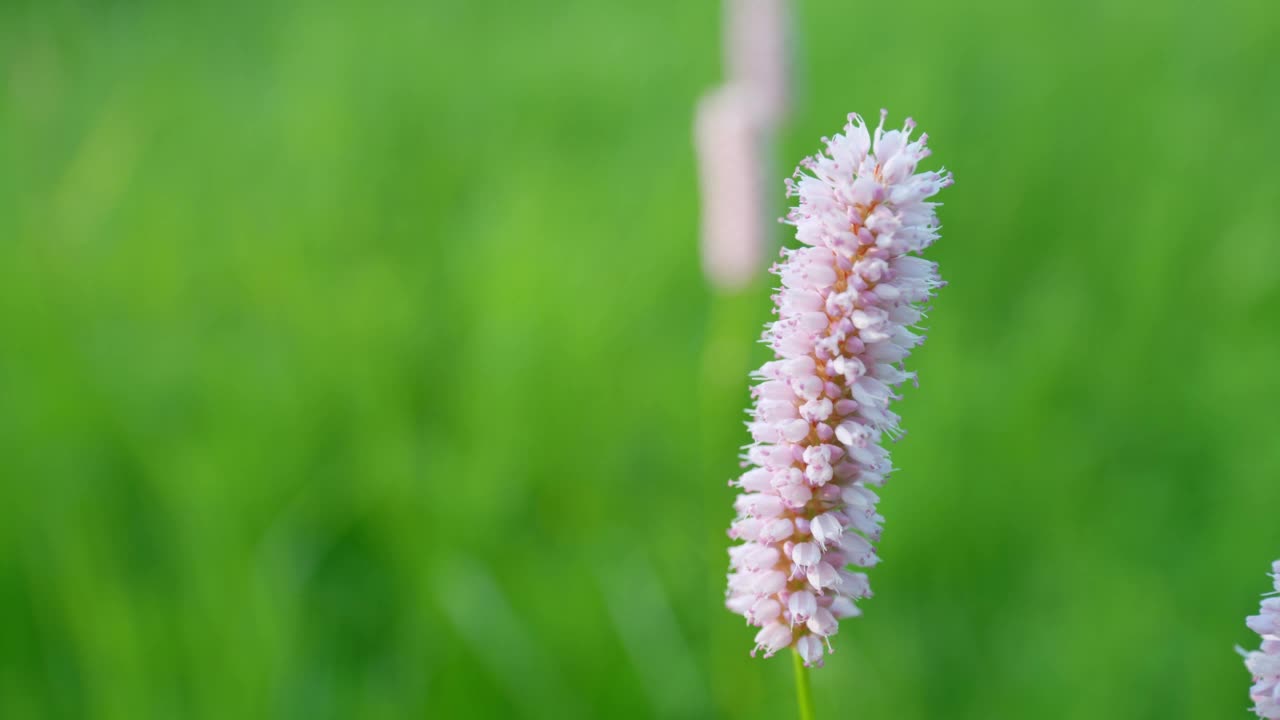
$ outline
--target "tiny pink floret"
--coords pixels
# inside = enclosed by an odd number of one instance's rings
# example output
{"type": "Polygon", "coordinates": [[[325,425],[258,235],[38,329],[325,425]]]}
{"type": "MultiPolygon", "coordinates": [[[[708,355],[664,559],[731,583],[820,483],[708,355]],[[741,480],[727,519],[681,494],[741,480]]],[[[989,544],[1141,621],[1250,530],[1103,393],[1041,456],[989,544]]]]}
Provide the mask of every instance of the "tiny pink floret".
{"type": "Polygon", "coordinates": [[[1249,628],[1260,635],[1262,642],[1259,650],[1247,653],[1245,657],[1246,666],[1253,676],[1254,683],[1250,690],[1250,695],[1255,705],[1254,711],[1260,718],[1280,719],[1280,560],[1272,566],[1272,573],[1274,592],[1269,594],[1261,603],[1260,613],[1247,618],[1246,623],[1249,628]]]}
{"type": "Polygon", "coordinates": [[[900,384],[915,377],[901,363],[925,338],[912,330],[923,316],[921,307],[942,284],[936,264],[917,256],[939,238],[935,204],[927,200],[953,181],[946,170],[917,172],[917,164],[929,155],[925,134],[911,141],[914,124],[909,118],[902,130],[884,130],[885,111],[873,132],[857,114],[850,115],[843,133],[824,140],[826,151],[804,161],[786,188],[800,200],[786,218],[803,248],[782,250],[783,261],[773,267],[783,286],[774,298],[778,319],[768,325],[763,337],[776,356],[758,370],[745,459],[750,468],[732,484],[742,489],[729,535],[743,542],[731,548],[726,606],[757,627],[756,649],[766,657],[792,646],[808,666],[821,666],[840,619],[861,615],[855,601],[872,596],[864,570],[879,562],[875,549],[883,519],[876,511],[877,493],[892,469],[882,437],[900,438],[899,417],[888,408],[900,384]]]}

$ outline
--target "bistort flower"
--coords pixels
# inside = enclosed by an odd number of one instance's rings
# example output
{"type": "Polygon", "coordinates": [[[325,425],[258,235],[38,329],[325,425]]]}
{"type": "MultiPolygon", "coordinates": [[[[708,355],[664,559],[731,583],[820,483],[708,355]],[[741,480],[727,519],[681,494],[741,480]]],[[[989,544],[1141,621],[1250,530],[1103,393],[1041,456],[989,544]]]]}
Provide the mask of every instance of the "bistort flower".
{"type": "Polygon", "coordinates": [[[1246,618],[1248,627],[1259,634],[1262,640],[1260,649],[1246,654],[1245,659],[1246,666],[1253,676],[1254,684],[1250,691],[1251,698],[1255,704],[1254,711],[1261,718],[1280,719],[1280,560],[1272,565],[1275,592],[1262,600],[1260,614],[1246,618]]]}
{"type": "Polygon", "coordinates": [[[698,163],[701,201],[701,251],[704,273],[718,288],[740,288],[755,278],[764,265],[766,237],[771,225],[766,197],[766,136],[772,132],[755,117],[747,87],[729,84],[707,94],[697,104],[694,132],[698,163]]]}
{"type": "Polygon", "coordinates": [[[749,284],[764,265],[766,240],[770,237],[770,216],[774,211],[764,195],[774,136],[789,107],[791,66],[789,48],[790,0],[727,0],[723,3],[725,84],[705,94],[696,107],[694,130],[701,200],[701,251],[704,274],[718,289],[735,290],[749,284]]]}
{"type": "Polygon", "coordinates": [[[925,136],[910,140],[914,124],[909,118],[902,130],[884,130],[885,111],[872,135],[859,115],[850,115],[843,134],[826,140],[826,151],[803,161],[787,191],[800,199],[786,219],[805,248],[782,251],[784,260],[773,268],[784,286],[774,298],[778,319],[767,326],[764,337],[777,356],[758,370],[750,428],[754,442],[746,447],[747,472],[731,483],[742,489],[729,535],[743,543],[730,549],[727,606],[759,629],[755,646],[767,656],[793,646],[807,665],[820,665],[841,619],[861,614],[855,601],[872,595],[863,569],[876,565],[882,518],[876,511],[877,492],[892,468],[881,437],[900,437],[899,417],[888,408],[898,386],[915,375],[903,369],[903,359],[925,339],[912,330],[922,316],[922,306],[942,284],[935,264],[916,255],[938,239],[936,205],[926,200],[953,182],[946,170],[917,172],[917,164],[929,155],[925,136]]]}

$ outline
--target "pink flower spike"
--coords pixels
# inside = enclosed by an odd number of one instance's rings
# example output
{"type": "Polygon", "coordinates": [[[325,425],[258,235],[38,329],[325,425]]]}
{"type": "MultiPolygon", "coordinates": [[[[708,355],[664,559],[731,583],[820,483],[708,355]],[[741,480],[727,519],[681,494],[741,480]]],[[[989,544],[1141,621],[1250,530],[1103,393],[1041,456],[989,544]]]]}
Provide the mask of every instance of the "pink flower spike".
{"type": "Polygon", "coordinates": [[[720,288],[740,288],[755,276],[761,263],[767,227],[763,170],[764,164],[763,131],[752,110],[751,97],[742,87],[730,84],[714,91],[703,97],[696,108],[694,142],[697,153],[702,205],[702,258],[705,274],[720,288]]]}
{"type": "MultiPolygon", "coordinates": [[[[901,384],[916,377],[900,364],[924,339],[909,329],[922,318],[922,307],[942,284],[935,264],[918,256],[939,238],[933,195],[952,182],[949,172],[918,171],[918,163],[929,155],[923,135],[913,140],[914,123],[886,131],[883,114],[873,134],[858,115],[850,115],[843,133],[824,139],[825,151],[804,161],[787,189],[800,200],[787,217],[802,248],[782,250],[783,260],[773,270],[784,286],[774,298],[778,319],[767,326],[764,338],[777,355],[757,372],[750,426],[754,441],[745,451],[751,466],[736,484],[743,489],[730,535],[747,544],[732,549],[726,606],[761,629],[755,641],[766,657],[785,647],[793,647],[806,666],[820,666],[841,620],[861,615],[854,602],[872,596],[864,569],[876,565],[882,517],[876,512],[877,492],[893,467],[882,441],[901,438],[900,417],[889,409],[901,384]]],[[[1275,632],[1276,618],[1265,613],[1250,626],[1275,632]]]]}
{"type": "Polygon", "coordinates": [[[765,242],[773,234],[765,216],[771,213],[764,199],[764,185],[774,133],[785,115],[790,97],[789,0],[724,0],[724,64],[727,75],[725,84],[706,94],[698,104],[695,119],[695,137],[702,202],[702,259],[705,276],[718,288],[732,290],[742,288],[754,280],[762,261],[765,242]]]}
{"type": "Polygon", "coordinates": [[[777,126],[785,116],[789,104],[791,64],[789,49],[790,22],[789,3],[785,0],[724,0],[724,39],[725,65],[729,79],[750,89],[752,111],[770,128],[777,126]]]}
{"type": "Polygon", "coordinates": [[[1273,720],[1280,719],[1280,597],[1275,596],[1280,593],[1280,560],[1273,564],[1273,592],[1261,602],[1260,614],[1246,618],[1246,625],[1261,636],[1262,642],[1259,650],[1245,654],[1245,665],[1252,675],[1254,683],[1250,691],[1251,698],[1255,704],[1253,710],[1259,717],[1273,720]]]}

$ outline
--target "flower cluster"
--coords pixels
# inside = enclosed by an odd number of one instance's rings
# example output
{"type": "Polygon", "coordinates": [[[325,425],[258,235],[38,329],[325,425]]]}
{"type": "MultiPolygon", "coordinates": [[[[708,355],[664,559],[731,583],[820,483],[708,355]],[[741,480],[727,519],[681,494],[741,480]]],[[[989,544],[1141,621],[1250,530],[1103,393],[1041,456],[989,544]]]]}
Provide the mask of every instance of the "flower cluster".
{"type": "Polygon", "coordinates": [[[936,204],[926,200],[953,181],[948,172],[917,172],[917,164],[929,154],[925,135],[911,141],[914,124],[909,118],[902,130],[884,130],[885,111],[872,134],[860,116],[850,115],[843,134],[824,140],[826,151],[803,161],[787,191],[800,200],[786,218],[805,248],[781,251],[785,260],[773,268],[784,286],[775,298],[779,318],[768,326],[763,337],[777,356],[758,370],[750,428],[753,440],[744,457],[751,467],[732,484],[742,489],[729,535],[743,543],[730,548],[727,606],[759,628],[755,646],[767,656],[793,646],[807,665],[820,665],[840,619],[861,614],[854,601],[872,595],[864,572],[879,561],[874,546],[882,532],[876,491],[892,468],[881,436],[900,437],[899,417],[888,408],[898,385],[914,377],[901,363],[924,338],[910,329],[922,318],[921,306],[941,284],[936,265],[915,255],[937,240],[936,204]]]}
{"type": "Polygon", "coordinates": [[[775,133],[787,114],[790,95],[790,54],[788,50],[791,0],[727,0],[723,3],[725,83],[705,94],[696,106],[694,132],[701,200],[701,250],[704,273],[713,285],[723,289],[739,289],[754,280],[764,263],[764,250],[769,234],[770,203],[766,199],[766,177],[775,133]]]}
{"type": "Polygon", "coordinates": [[[1280,595],[1280,560],[1273,564],[1274,593],[1262,601],[1260,614],[1246,618],[1248,627],[1262,636],[1261,648],[1246,655],[1246,666],[1255,678],[1250,694],[1255,704],[1254,710],[1260,718],[1280,719],[1280,595]]]}

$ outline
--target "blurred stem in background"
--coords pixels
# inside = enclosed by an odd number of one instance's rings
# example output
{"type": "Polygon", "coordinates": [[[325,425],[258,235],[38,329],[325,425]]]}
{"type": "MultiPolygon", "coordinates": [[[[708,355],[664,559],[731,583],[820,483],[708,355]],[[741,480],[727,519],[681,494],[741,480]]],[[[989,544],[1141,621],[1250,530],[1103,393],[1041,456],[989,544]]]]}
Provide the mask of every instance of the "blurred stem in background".
{"type": "Polygon", "coordinates": [[[799,653],[793,650],[792,655],[795,674],[798,708],[800,720],[814,720],[814,714],[808,675],[808,671],[799,653]]]}

